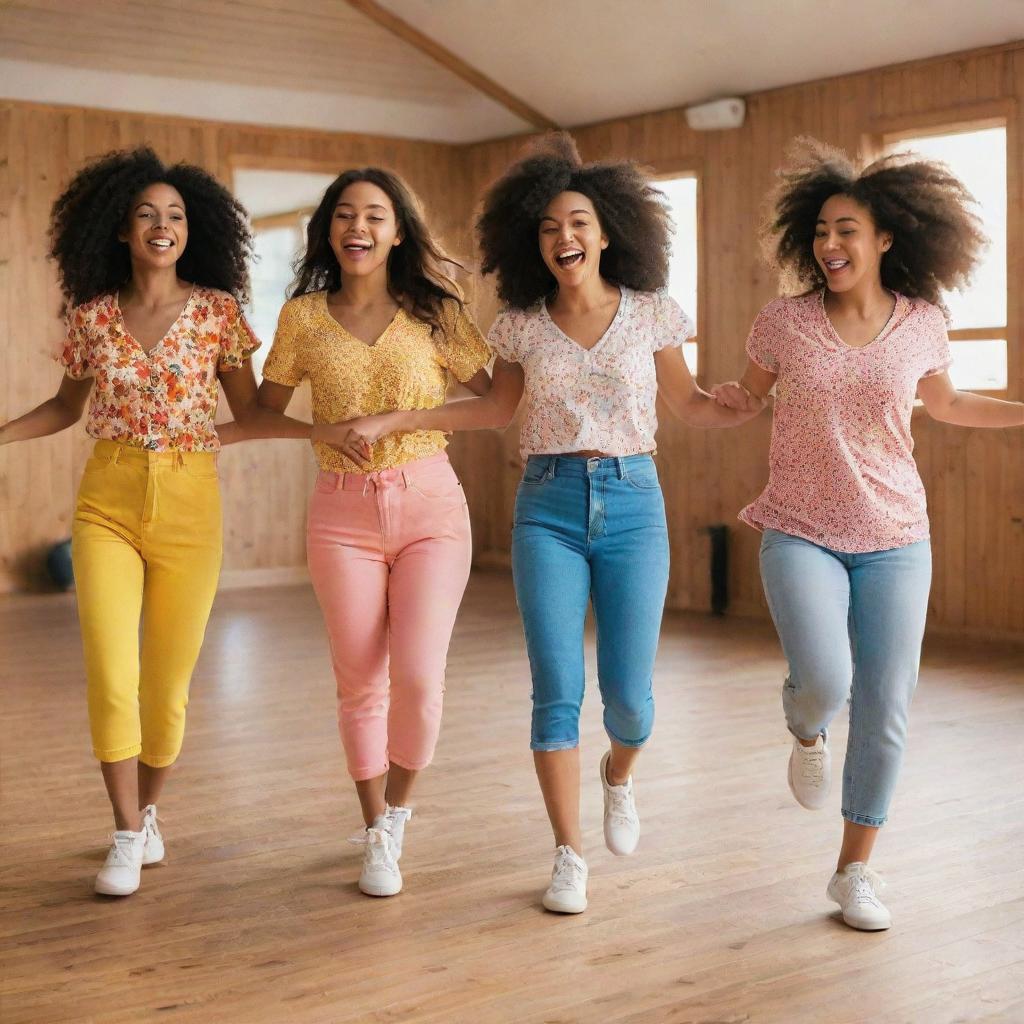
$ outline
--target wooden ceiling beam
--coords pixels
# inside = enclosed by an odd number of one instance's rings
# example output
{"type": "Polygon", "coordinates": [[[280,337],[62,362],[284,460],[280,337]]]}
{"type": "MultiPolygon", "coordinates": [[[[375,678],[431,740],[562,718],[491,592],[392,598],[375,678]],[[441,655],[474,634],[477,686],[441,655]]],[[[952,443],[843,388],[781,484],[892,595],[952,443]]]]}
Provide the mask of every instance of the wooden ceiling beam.
{"type": "Polygon", "coordinates": [[[387,9],[374,0],[347,0],[349,5],[391,33],[414,47],[478,90],[491,98],[534,127],[541,130],[557,130],[559,125],[521,100],[488,77],[387,9]]]}

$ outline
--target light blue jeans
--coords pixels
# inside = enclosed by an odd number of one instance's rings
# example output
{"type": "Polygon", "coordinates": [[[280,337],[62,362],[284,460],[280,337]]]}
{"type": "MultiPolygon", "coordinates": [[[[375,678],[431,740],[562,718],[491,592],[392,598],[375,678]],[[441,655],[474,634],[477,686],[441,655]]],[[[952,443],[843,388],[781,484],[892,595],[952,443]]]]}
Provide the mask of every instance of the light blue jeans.
{"type": "Polygon", "coordinates": [[[512,563],[516,595],[523,622],[533,682],[532,750],[549,751],[575,748],[579,741],[579,716],[585,688],[584,625],[589,602],[593,605],[597,635],[598,682],[604,707],[604,726],[609,736],[623,746],[640,747],[647,741],[653,724],[652,677],[668,580],[669,552],[663,497],[653,460],[648,454],[617,458],[588,458],[565,456],[531,456],[516,496],[512,548],[512,563]]]}
{"type": "Polygon", "coordinates": [[[849,735],[843,777],[842,816],[853,823],[877,827],[885,823],[905,748],[909,708],[917,681],[931,578],[931,544],[926,540],[898,548],[864,553],[837,552],[792,535],[765,529],[760,550],[761,573],[768,604],[790,669],[783,691],[783,705],[789,730],[800,739],[812,739],[825,732],[832,719],[850,697],[849,735]]]}

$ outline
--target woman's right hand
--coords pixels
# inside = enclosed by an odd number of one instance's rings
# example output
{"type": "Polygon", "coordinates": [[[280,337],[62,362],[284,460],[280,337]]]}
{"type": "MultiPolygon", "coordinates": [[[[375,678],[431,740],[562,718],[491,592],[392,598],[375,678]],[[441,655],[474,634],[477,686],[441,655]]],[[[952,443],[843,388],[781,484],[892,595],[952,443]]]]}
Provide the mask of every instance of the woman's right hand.
{"type": "Polygon", "coordinates": [[[747,413],[756,413],[761,411],[766,403],[766,399],[758,397],[744,387],[740,382],[731,381],[719,385],[711,389],[711,393],[718,404],[724,407],[747,413]]]}
{"type": "Polygon", "coordinates": [[[313,427],[311,440],[315,442],[325,443],[335,448],[351,461],[365,470],[369,470],[372,454],[372,445],[359,431],[352,428],[346,423],[337,424],[317,424],[313,427]]]}

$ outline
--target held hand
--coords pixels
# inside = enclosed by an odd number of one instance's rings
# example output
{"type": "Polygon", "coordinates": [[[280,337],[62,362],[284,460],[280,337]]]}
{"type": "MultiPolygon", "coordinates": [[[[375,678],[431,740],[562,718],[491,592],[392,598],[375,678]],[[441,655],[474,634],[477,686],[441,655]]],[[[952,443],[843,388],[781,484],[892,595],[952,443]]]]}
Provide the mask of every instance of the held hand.
{"type": "Polygon", "coordinates": [[[313,427],[312,441],[328,444],[340,451],[344,456],[364,470],[368,470],[371,464],[372,448],[371,442],[359,431],[352,429],[352,424],[360,421],[356,420],[337,424],[318,424],[313,427]]]}
{"type": "Polygon", "coordinates": [[[399,429],[399,414],[394,412],[366,416],[357,418],[338,425],[349,428],[359,434],[370,444],[374,444],[382,437],[399,429]]]}
{"type": "Polygon", "coordinates": [[[755,413],[761,411],[766,403],[766,399],[757,397],[737,382],[732,381],[716,386],[711,392],[718,405],[744,413],[755,413]]]}

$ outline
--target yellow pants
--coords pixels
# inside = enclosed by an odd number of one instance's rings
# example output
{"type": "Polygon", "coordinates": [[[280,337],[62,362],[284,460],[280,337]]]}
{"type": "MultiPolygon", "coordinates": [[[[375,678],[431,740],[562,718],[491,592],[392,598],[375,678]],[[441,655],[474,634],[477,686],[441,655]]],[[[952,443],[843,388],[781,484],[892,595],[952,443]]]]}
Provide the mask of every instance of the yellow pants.
{"type": "Polygon", "coordinates": [[[137,756],[150,767],[165,767],[177,758],[182,743],[189,686],[215,594],[222,553],[221,507],[215,453],[151,452],[103,440],[97,442],[80,484],[72,531],[72,554],[87,677],[88,705],[94,755],[102,761],[113,762],[137,756]]]}

